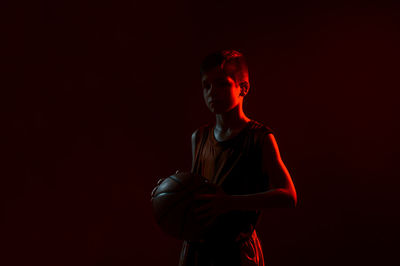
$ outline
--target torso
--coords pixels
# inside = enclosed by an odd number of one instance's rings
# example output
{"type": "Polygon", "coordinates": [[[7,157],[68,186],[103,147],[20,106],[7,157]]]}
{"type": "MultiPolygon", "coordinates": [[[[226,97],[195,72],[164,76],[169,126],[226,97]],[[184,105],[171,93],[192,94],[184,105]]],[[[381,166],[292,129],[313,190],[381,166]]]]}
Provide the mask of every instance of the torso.
{"type": "MultiPolygon", "coordinates": [[[[252,120],[239,129],[230,132],[229,136],[223,139],[219,137],[223,136],[214,133],[214,125],[206,125],[200,128],[199,133],[199,141],[196,145],[194,163],[192,167],[192,172],[199,174],[208,179],[211,183],[221,187],[225,193],[232,195],[236,195],[257,193],[268,189],[269,179],[262,171],[261,158],[261,144],[263,140],[271,131],[269,128],[257,122],[252,120]]],[[[215,230],[211,230],[210,235],[222,238],[236,236],[240,232],[245,232],[250,233],[257,223],[260,212],[256,211],[247,211],[245,212],[232,212],[219,219],[215,226],[215,230]]]]}
{"type": "MultiPolygon", "coordinates": [[[[195,146],[194,163],[192,166],[192,171],[204,176],[214,183],[221,186],[226,178],[231,179],[236,179],[232,176],[237,176],[236,182],[245,181],[251,179],[250,183],[254,182],[254,178],[258,179],[261,178],[261,149],[260,142],[263,137],[271,131],[257,122],[250,121],[240,128],[233,131],[228,135],[221,135],[216,131],[214,132],[215,125],[208,125],[203,127],[199,132],[198,141],[195,146]]],[[[243,185],[236,183],[236,189],[233,189],[232,193],[238,193],[237,189],[244,189],[243,185]]]]}

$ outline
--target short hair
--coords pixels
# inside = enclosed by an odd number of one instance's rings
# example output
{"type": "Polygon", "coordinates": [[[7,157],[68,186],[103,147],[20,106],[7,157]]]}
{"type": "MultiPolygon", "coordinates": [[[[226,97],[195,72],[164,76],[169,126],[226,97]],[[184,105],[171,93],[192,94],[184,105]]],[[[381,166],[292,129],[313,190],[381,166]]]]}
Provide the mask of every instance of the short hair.
{"type": "Polygon", "coordinates": [[[240,83],[244,81],[248,82],[248,68],[247,63],[242,53],[235,50],[229,49],[224,49],[226,50],[221,50],[210,54],[205,57],[202,62],[200,68],[201,75],[207,72],[216,67],[220,67],[225,73],[233,79],[236,83],[240,83]]]}

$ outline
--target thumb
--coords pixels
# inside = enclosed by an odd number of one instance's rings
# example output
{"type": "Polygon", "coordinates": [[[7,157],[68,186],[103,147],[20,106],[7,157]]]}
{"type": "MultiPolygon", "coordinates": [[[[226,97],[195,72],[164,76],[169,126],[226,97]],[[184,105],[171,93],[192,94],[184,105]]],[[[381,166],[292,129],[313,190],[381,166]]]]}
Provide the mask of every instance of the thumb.
{"type": "Polygon", "coordinates": [[[193,194],[193,199],[196,200],[200,200],[205,199],[204,195],[199,194],[195,194],[194,196],[193,194]]]}

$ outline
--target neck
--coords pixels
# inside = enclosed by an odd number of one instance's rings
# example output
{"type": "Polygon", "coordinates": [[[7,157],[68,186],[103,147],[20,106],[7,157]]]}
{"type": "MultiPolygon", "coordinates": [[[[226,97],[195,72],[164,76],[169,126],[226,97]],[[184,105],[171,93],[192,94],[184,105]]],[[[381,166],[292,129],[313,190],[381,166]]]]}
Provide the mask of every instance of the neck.
{"type": "Polygon", "coordinates": [[[216,115],[216,129],[219,131],[227,131],[241,128],[245,126],[250,120],[244,113],[241,104],[238,104],[237,106],[225,113],[217,114],[216,115]]]}

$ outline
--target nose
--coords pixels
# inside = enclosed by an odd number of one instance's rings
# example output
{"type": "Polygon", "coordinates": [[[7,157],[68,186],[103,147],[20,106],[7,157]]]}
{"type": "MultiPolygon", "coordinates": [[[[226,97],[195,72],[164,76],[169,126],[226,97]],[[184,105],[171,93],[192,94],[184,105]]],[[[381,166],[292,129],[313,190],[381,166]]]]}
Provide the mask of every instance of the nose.
{"type": "Polygon", "coordinates": [[[212,101],[216,100],[218,98],[216,94],[217,93],[209,93],[207,96],[207,98],[209,102],[212,101]]]}
{"type": "Polygon", "coordinates": [[[210,85],[210,86],[206,91],[207,96],[210,98],[215,98],[217,91],[215,86],[214,85],[210,85]]]}

